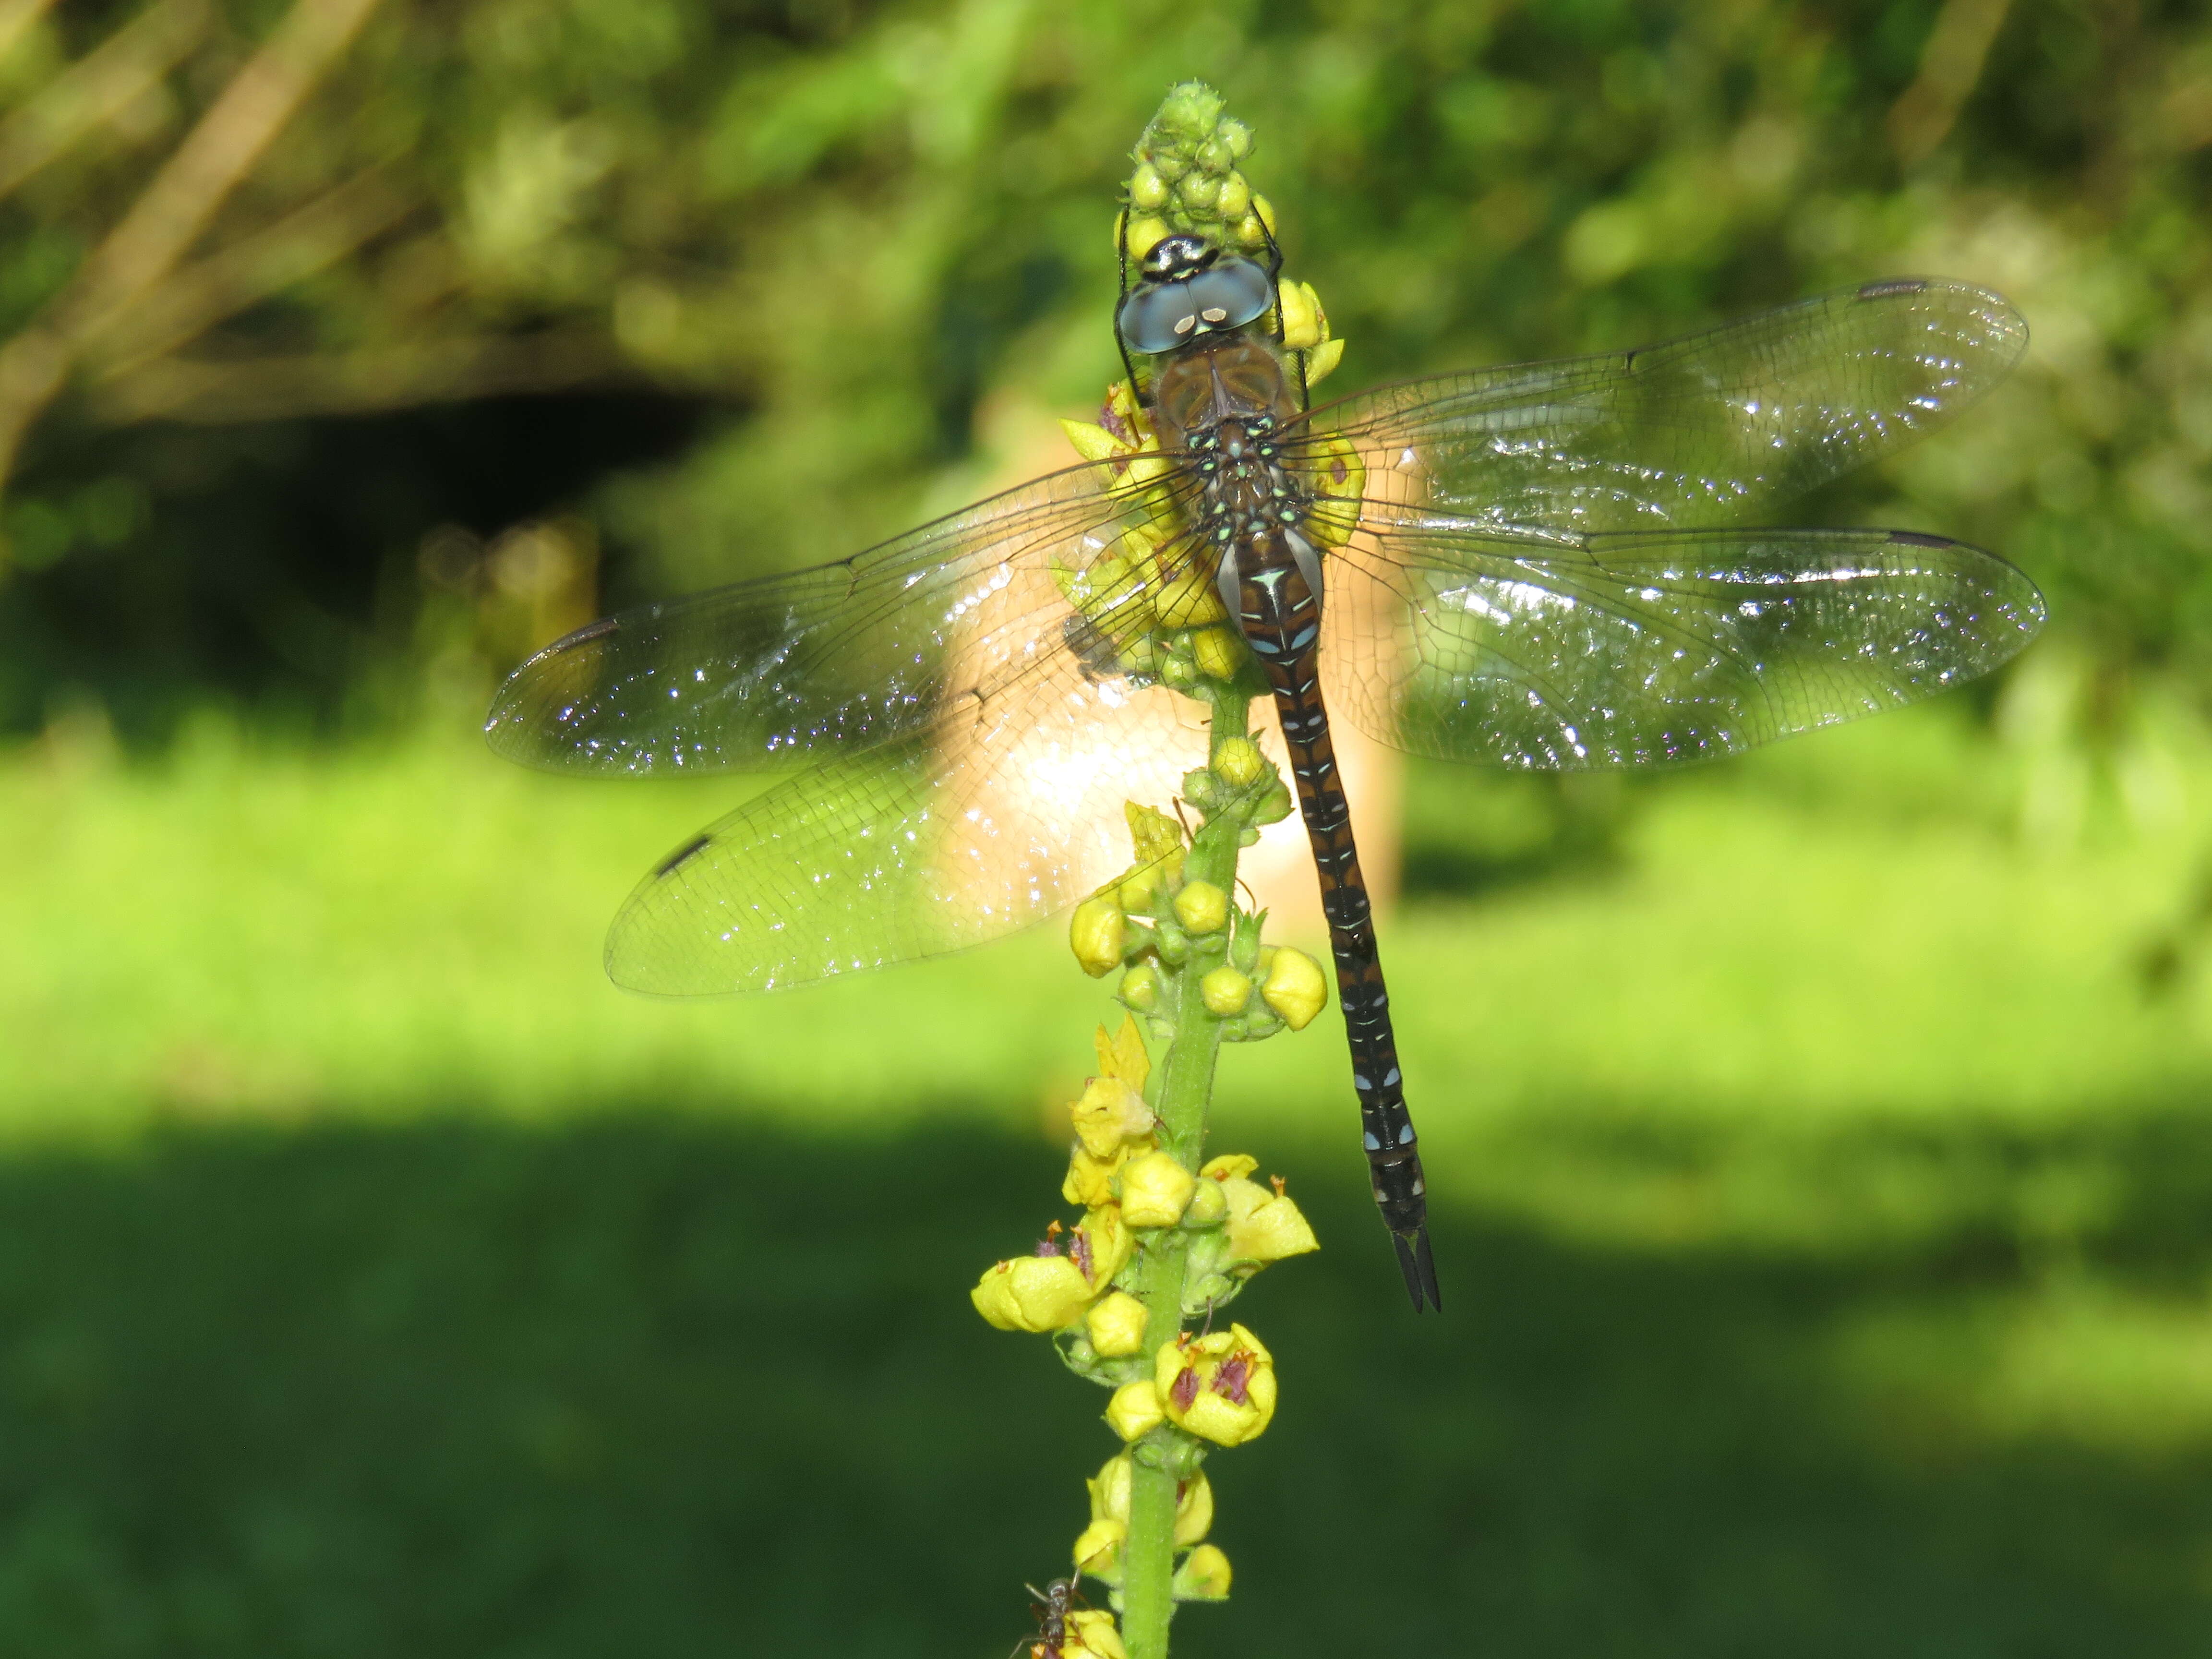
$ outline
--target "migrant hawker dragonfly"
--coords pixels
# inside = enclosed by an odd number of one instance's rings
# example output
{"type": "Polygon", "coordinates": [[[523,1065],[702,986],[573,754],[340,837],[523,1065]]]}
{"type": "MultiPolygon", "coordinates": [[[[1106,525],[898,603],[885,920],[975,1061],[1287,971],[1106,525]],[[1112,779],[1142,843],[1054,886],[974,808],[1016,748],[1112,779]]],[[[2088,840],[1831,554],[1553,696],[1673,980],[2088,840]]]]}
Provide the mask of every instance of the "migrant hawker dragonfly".
{"type": "Polygon", "coordinates": [[[1407,1113],[1368,904],[1330,742],[1333,717],[1418,755],[1525,769],[1692,763],[1924,697],[1993,669],[2023,647],[2044,617],[2035,586],[2002,558],[1938,537],[1896,531],[1738,528],[1797,494],[1919,437],[1984,394],[2022,356],[2026,325],[1997,295],[1945,281],[1886,280],[1643,349],[1392,385],[1308,411],[1301,364],[1268,329],[1281,295],[1273,270],[1186,236],[1153,250],[1115,315],[1121,345],[1148,365],[1144,410],[1160,445],[1149,504],[1107,465],[1073,465],[840,562],[645,607],[586,627],[538,653],[501,689],[487,725],[498,753],[551,770],[614,775],[798,769],[667,855],[613,922],[605,961],[621,985],[664,995],[764,991],[979,944],[1069,908],[1127,865],[1122,801],[1162,801],[1204,750],[1185,702],[1107,636],[1072,580],[1146,535],[1148,592],[1214,597],[1265,673],[1322,885],[1373,1186],[1416,1307],[1438,1304],[1418,1146],[1407,1113]],[[1158,540],[1164,490],[1176,531],[1158,540]]]}

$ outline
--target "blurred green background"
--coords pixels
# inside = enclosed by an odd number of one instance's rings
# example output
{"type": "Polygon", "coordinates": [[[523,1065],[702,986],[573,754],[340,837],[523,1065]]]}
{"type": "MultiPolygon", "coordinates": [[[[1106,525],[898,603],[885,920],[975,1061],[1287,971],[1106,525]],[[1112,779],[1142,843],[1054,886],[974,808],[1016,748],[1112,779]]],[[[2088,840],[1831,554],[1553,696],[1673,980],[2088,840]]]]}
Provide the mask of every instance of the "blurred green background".
{"type": "Polygon", "coordinates": [[[1171,81],[1209,78],[1261,135],[1250,170],[1350,347],[1340,385],[1636,343],[1880,275],[1940,273],[2007,291],[2036,335],[2017,379],[1953,432],[1793,515],[1939,531],[2007,551],[2051,594],[2050,634],[1994,685],[1691,775],[1558,782],[1418,769],[1408,778],[1404,902],[1386,932],[1407,1073],[1428,1143],[1449,1315],[1413,1322],[1367,1200],[1329,1024],[1228,1057],[1222,1137],[1291,1175],[1326,1244],[1243,1303],[1283,1365],[1285,1403],[1267,1439],[1213,1466],[1237,1598],[1179,1621],[1188,1653],[2170,1655],[2205,1650],[2212,1609],[2212,25],[2179,3],[1363,4],[402,0],[0,4],[0,1650],[47,1655],[1004,1655],[1083,1517],[1079,1480],[1112,1450],[1092,1393],[967,1310],[974,1273],[1041,1231],[1101,996],[1049,936],[763,1001],[676,1007],[622,997],[599,974],[600,930],[649,861],[732,801],[726,784],[585,785],[499,768],[474,735],[488,689],[524,651],[605,606],[848,552],[1035,462],[1110,374],[1111,201],[1127,149],[1171,81]]]}

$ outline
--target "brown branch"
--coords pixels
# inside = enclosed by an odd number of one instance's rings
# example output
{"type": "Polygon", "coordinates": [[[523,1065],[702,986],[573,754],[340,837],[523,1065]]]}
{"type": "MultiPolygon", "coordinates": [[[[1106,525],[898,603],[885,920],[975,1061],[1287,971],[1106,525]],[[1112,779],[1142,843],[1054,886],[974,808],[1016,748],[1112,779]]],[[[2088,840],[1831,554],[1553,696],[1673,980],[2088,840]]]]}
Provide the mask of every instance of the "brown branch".
{"type": "Polygon", "coordinates": [[[1947,0],[1923,49],[1917,77],[1891,108],[1886,123],[1892,144],[1902,164],[1911,167],[1934,152],[1949,134],[1980,77],[1988,52],[2007,15],[2010,0],[1947,0]]]}
{"type": "Polygon", "coordinates": [[[105,325],[110,314],[137,300],[174,268],[230,193],[364,23],[376,0],[297,0],[275,32],[246,61],[65,289],[33,323],[0,349],[0,481],[9,474],[26,431],[63,386],[82,337],[105,325]]]}
{"type": "Polygon", "coordinates": [[[173,274],[136,306],[106,313],[106,326],[88,326],[79,342],[81,353],[95,379],[107,379],[143,368],[149,359],[173,351],[228,318],[341,260],[412,211],[416,204],[394,189],[381,170],[372,169],[325,192],[267,228],[173,274]]]}
{"type": "Polygon", "coordinates": [[[647,378],[602,334],[578,331],[530,337],[460,337],[362,352],[220,359],[160,358],[92,388],[88,406],[96,418],[118,425],[162,419],[216,424],[373,412],[416,404],[646,381],[647,378]]]}
{"type": "Polygon", "coordinates": [[[85,265],[72,309],[85,321],[96,320],[101,312],[131,302],[173,268],[365,21],[376,0],[298,0],[276,31],[240,69],[85,265]]]}
{"type": "Polygon", "coordinates": [[[52,5],[54,0],[0,0],[0,59],[11,52],[25,33],[52,5]]]}
{"type": "Polygon", "coordinates": [[[4,197],[147,93],[204,37],[210,19],[206,0],[159,0],[52,80],[0,125],[0,197],[4,197]]]}

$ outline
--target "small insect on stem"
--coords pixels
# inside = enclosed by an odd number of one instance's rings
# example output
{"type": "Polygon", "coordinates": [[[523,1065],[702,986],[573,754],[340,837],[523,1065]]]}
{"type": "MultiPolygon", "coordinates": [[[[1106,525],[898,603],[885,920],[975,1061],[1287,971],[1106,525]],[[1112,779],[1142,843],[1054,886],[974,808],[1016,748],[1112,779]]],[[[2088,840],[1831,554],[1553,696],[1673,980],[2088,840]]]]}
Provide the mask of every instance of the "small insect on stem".
{"type": "Polygon", "coordinates": [[[1010,1650],[1009,1659],[1027,1650],[1030,1659],[1060,1659],[1066,1639],[1066,1620],[1073,1607],[1085,1604],[1073,1577],[1051,1580],[1042,1592],[1032,1585],[1024,1585],[1036,1605],[1032,1609],[1040,1630],[1037,1638],[1024,1638],[1010,1650]]]}

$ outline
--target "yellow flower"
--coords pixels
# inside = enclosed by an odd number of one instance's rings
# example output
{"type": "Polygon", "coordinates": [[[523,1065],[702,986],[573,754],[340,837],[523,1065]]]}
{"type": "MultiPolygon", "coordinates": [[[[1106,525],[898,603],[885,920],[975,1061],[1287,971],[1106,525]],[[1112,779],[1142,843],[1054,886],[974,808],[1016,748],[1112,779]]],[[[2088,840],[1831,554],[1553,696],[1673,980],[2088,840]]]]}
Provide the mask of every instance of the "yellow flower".
{"type": "Polygon", "coordinates": [[[1068,1613],[1066,1622],[1066,1638],[1060,1649],[1060,1659],[1127,1659],[1127,1653],[1111,1613],[1102,1610],[1079,1610],[1068,1613]]]}
{"type": "Polygon", "coordinates": [[[1221,599],[1212,570],[1178,556],[1171,561],[1163,561],[1158,580],[1152,596],[1152,608],[1161,624],[1170,628],[1199,628],[1227,622],[1229,614],[1221,599]]]}
{"type": "Polygon", "coordinates": [[[1249,1001],[1252,988],[1252,981],[1234,966],[1224,965],[1207,972],[1200,980],[1201,998],[1207,1011],[1220,1018],[1227,1018],[1243,1012],[1249,1001]]]}
{"type": "Polygon", "coordinates": [[[1094,1046],[1102,1074],[1119,1079],[1134,1089],[1142,1090],[1148,1079],[1152,1066],[1140,1030],[1133,1017],[1126,1014],[1119,1031],[1109,1035],[1103,1024],[1094,1029],[1094,1046]]]}
{"type": "Polygon", "coordinates": [[[1224,1220],[1227,1207],[1221,1183],[1218,1181],[1201,1179],[1184,1213],[1184,1224],[1187,1228],[1207,1228],[1224,1220]]]}
{"type": "MultiPolygon", "coordinates": [[[[1362,511],[1366,475],[1365,465],[1352,443],[1340,438],[1325,441],[1307,471],[1316,498],[1306,526],[1316,540],[1331,548],[1345,545],[1358,526],[1362,511]]],[[[1317,364],[1327,348],[1315,353],[1312,362],[1317,364]]],[[[1340,353],[1340,341],[1328,343],[1340,353]]],[[[1316,378],[1310,368],[1309,380],[1316,378]]]]}
{"type": "Polygon", "coordinates": [[[1117,1520],[1126,1524],[1129,1515],[1129,1494],[1133,1467],[1128,1453],[1124,1451],[1108,1460],[1085,1484],[1092,1520],[1117,1520]]]}
{"type": "Polygon", "coordinates": [[[1163,1346],[1159,1353],[1154,1381],[1169,1420],[1188,1431],[1226,1446],[1238,1445],[1263,1433],[1275,1410],[1278,1387],[1272,1357],[1247,1328],[1235,1323],[1231,1329],[1163,1346]]]}
{"type": "Polygon", "coordinates": [[[1120,1551],[1127,1534],[1127,1520],[1095,1519],[1079,1534],[1072,1551],[1073,1564],[1080,1571],[1104,1578],[1118,1572],[1120,1551]]]}
{"type": "Polygon", "coordinates": [[[1135,1241],[1125,1224],[1118,1206],[1110,1203],[1091,1206],[1071,1234],[1070,1257],[1085,1265],[1085,1272],[1094,1287],[1102,1291],[1127,1263],[1134,1250],[1135,1241]]]}
{"type": "Polygon", "coordinates": [[[1125,1291],[1115,1291],[1091,1307],[1085,1316],[1086,1331],[1095,1352],[1105,1358],[1121,1358],[1141,1352],[1149,1315],[1141,1301],[1125,1291]]]}
{"type": "Polygon", "coordinates": [[[1193,1550],[1176,1571],[1171,1591],[1178,1601],[1217,1601],[1228,1599],[1232,1577],[1228,1559],[1218,1547],[1204,1543],[1193,1550]]]}
{"type": "Polygon", "coordinates": [[[1136,1441],[1165,1419],[1157,1389],[1150,1379],[1139,1379],[1123,1385],[1113,1394],[1104,1416],[1109,1426],[1126,1442],[1136,1441]]]}
{"type": "Polygon", "coordinates": [[[1231,1264],[1261,1265],[1318,1249],[1318,1243],[1301,1211],[1282,1189],[1279,1176],[1272,1188],[1250,1179],[1259,1164],[1250,1155],[1224,1154],[1208,1161],[1200,1170],[1200,1176],[1221,1194],[1227,1214],[1225,1260],[1231,1264]]]}
{"type": "Polygon", "coordinates": [[[1151,1137],[1158,1121],[1138,1090],[1118,1076],[1107,1075],[1090,1079],[1080,1098],[1069,1108],[1076,1134],[1083,1147],[1096,1158],[1109,1159],[1120,1146],[1151,1137]]]}
{"type": "Polygon", "coordinates": [[[1064,1255],[1025,1256],[1000,1262],[987,1271],[971,1293],[971,1302],[986,1321],[998,1328],[1041,1333],[1060,1329],[1079,1317],[1095,1297],[1095,1289],[1077,1264],[1064,1255]]]}
{"type": "Polygon", "coordinates": [[[1173,1538],[1176,1547],[1193,1546],[1206,1536],[1214,1519],[1214,1501],[1208,1480],[1201,1471],[1179,1483],[1173,1538]]]}
{"type": "Polygon", "coordinates": [[[1320,966],[1313,957],[1290,947],[1277,947],[1268,963],[1261,993],[1264,1000],[1294,1030],[1303,1030],[1328,1003],[1328,985],[1320,966]]]}
{"type": "Polygon", "coordinates": [[[1229,912],[1228,895],[1218,886],[1206,881],[1190,881],[1176,894],[1173,906],[1176,918],[1188,933],[1201,934],[1215,932],[1226,922],[1229,912]]]}
{"type": "Polygon", "coordinates": [[[1129,1146],[1120,1146],[1103,1158],[1095,1158],[1079,1142],[1072,1152],[1069,1169],[1063,1182],[1062,1194],[1066,1201],[1090,1209],[1114,1202],[1113,1178],[1131,1153],[1129,1146]]]}
{"type": "Polygon", "coordinates": [[[1132,1158],[1120,1170],[1121,1218],[1128,1226],[1139,1228],[1170,1227],[1179,1221],[1195,1188],[1196,1177],[1169,1153],[1155,1150],[1132,1158]]]}
{"type": "Polygon", "coordinates": [[[1091,977],[1101,977],[1121,965],[1126,921],[1121,909],[1111,898],[1101,896],[1087,899],[1077,907],[1070,925],[1070,945],[1080,966],[1091,977]]]}
{"type": "Polygon", "coordinates": [[[1346,343],[1342,337],[1334,337],[1322,342],[1311,351],[1308,359],[1307,382],[1310,386],[1316,384],[1334,371],[1340,364],[1346,343]]]}

